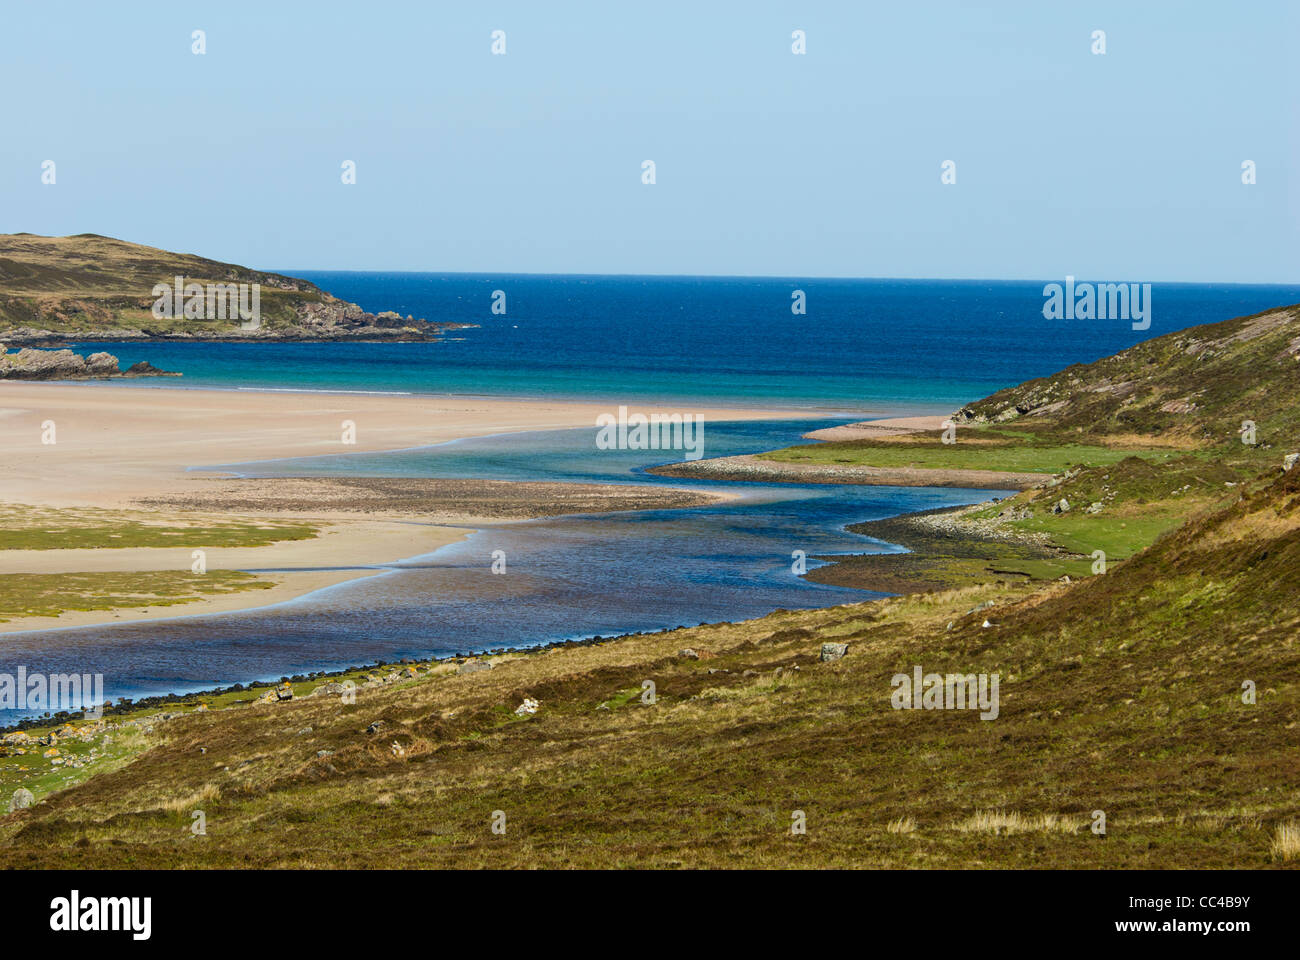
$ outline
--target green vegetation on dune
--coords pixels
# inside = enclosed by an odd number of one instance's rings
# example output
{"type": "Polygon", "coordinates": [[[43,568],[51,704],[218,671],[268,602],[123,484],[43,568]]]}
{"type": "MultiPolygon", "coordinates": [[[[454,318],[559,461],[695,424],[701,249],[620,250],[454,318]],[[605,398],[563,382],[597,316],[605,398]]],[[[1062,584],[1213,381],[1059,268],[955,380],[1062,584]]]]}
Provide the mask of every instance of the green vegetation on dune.
{"type": "Polygon", "coordinates": [[[15,572],[12,554],[0,579],[0,623],[27,617],[56,617],[66,612],[166,607],[240,591],[268,589],[273,583],[240,571],[212,570],[200,575],[190,572],[193,549],[260,547],[282,541],[310,539],[318,535],[317,525],[273,520],[218,520],[162,518],[155,514],[94,509],[54,509],[7,504],[0,507],[0,565],[6,561],[6,551],[23,550],[170,548],[176,551],[176,570],[73,572],[43,574],[15,572]]]}
{"type": "Polygon", "coordinates": [[[316,535],[316,528],[307,524],[287,524],[235,523],[187,526],[164,526],[133,522],[126,522],[101,526],[77,527],[57,526],[35,526],[18,529],[0,530],[0,550],[31,550],[93,548],[161,547],[202,548],[264,546],[275,542],[309,539],[316,535]]]}
{"type": "Polygon", "coordinates": [[[53,617],[69,611],[88,611],[171,606],[191,602],[202,598],[249,590],[269,589],[273,584],[248,573],[237,571],[211,571],[205,574],[172,571],[40,574],[8,573],[0,576],[0,622],[25,617],[53,617]]]}
{"type": "Polygon", "coordinates": [[[954,469],[1053,474],[1075,466],[1106,465],[1134,455],[1159,461],[1175,454],[1167,449],[1119,449],[1069,442],[1060,443],[1026,439],[1024,434],[1009,435],[992,428],[967,429],[958,432],[958,442],[944,444],[937,432],[894,440],[868,440],[834,441],[794,446],[762,454],[761,459],[782,462],[894,468],[954,469]]]}
{"type": "Polygon", "coordinates": [[[61,510],[13,505],[0,506],[0,550],[41,550],[87,548],[174,548],[186,550],[226,547],[258,547],[277,542],[310,539],[318,535],[318,528],[312,524],[271,520],[197,520],[190,522],[168,521],[144,512],[119,512],[93,509],[61,510]]]}

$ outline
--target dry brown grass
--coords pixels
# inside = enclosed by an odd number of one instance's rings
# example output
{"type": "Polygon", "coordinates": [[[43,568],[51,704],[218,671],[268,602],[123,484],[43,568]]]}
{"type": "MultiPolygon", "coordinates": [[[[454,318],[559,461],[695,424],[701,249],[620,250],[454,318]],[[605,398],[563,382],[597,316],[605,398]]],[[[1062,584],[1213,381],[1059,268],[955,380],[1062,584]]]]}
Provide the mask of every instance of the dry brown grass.
{"type": "Polygon", "coordinates": [[[980,810],[970,817],[953,825],[954,830],[964,833],[979,832],[997,835],[1008,835],[1020,833],[1076,833],[1087,824],[1081,817],[1049,813],[1034,815],[1023,815],[1015,811],[980,810]]]}
{"type": "Polygon", "coordinates": [[[1280,824],[1276,827],[1270,850],[1274,859],[1282,861],[1288,861],[1300,859],[1300,821],[1293,820],[1280,824]]]}
{"type": "Polygon", "coordinates": [[[221,789],[216,784],[207,784],[198,790],[184,795],[163,801],[158,808],[173,813],[183,813],[188,814],[204,805],[217,801],[221,796],[221,789]]]}

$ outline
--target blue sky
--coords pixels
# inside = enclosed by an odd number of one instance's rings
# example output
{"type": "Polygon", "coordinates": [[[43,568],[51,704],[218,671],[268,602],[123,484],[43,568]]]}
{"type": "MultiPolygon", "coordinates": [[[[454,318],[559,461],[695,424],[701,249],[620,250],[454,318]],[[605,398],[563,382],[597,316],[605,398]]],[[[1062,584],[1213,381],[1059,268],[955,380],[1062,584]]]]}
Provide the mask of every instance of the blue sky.
{"type": "Polygon", "coordinates": [[[1292,66],[1298,17],[1287,2],[944,3],[600,2],[96,3],[5,4],[0,32],[0,77],[6,89],[5,148],[0,153],[0,231],[51,234],[94,232],[264,268],[827,276],[1259,281],[1300,282],[1300,83],[1292,66]],[[492,56],[490,33],[505,30],[507,55],[492,56]],[[206,55],[191,54],[192,30],[206,30],[206,55]],[[794,29],[807,32],[807,54],[790,53],[794,29]],[[357,183],[340,183],[342,161],[357,162],[357,183]],[[1257,184],[1241,184],[1241,162],[1257,163],[1257,184]],[[41,163],[55,160],[57,183],[41,184],[41,163]],[[944,160],[956,161],[957,183],[939,182],[944,160]],[[1093,55],[1091,33],[1105,30],[1107,54],[1093,55]],[[645,159],[656,161],[657,184],[640,182],[645,159]]]}

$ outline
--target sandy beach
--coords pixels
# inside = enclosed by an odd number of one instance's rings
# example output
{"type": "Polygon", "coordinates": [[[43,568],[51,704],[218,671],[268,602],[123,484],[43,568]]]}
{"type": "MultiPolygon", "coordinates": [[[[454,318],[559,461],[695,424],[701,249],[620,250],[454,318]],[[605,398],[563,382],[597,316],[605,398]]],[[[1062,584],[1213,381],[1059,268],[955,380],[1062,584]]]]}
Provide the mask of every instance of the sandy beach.
{"type": "Polygon", "coordinates": [[[923,416],[896,417],[857,422],[811,431],[803,435],[805,439],[828,441],[847,441],[865,439],[877,439],[928,431],[939,431],[950,417],[939,415],[927,415],[923,416]]]}
{"type": "MultiPolygon", "coordinates": [[[[618,405],[478,398],[145,388],[120,385],[0,382],[0,433],[7,455],[0,464],[0,500],[11,506],[121,512],[183,525],[212,519],[255,516],[318,523],[320,533],[311,539],[208,551],[208,570],[276,570],[263,576],[273,587],[161,607],[67,612],[58,617],[22,617],[0,623],[0,632],[228,611],[279,602],[374,571],[356,569],[424,554],[469,534],[473,523],[572,512],[686,505],[716,497],[622,486],[417,481],[397,491],[383,480],[346,486],[325,481],[250,481],[196,468],[265,459],[412,448],[470,437],[514,432],[586,427],[618,405]]],[[[189,550],[128,547],[0,550],[0,573],[55,574],[189,569],[189,550]]],[[[809,416],[808,412],[718,408],[682,410],[645,406],[643,412],[703,414],[707,421],[809,416]]]]}

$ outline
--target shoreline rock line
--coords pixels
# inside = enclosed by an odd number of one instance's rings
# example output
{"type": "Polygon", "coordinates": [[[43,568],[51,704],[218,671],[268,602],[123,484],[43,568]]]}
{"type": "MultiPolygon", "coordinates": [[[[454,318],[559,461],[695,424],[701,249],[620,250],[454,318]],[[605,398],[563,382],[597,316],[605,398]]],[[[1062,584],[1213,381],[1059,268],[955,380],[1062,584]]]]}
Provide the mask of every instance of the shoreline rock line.
{"type": "Polygon", "coordinates": [[[153,377],[179,377],[183,374],[158,369],[145,361],[138,362],[124,371],[120,370],[118,357],[106,352],[99,352],[86,355],[79,354],[69,349],[47,350],[24,348],[9,354],[4,345],[0,343],[0,380],[22,380],[35,381],[153,377]]]}

